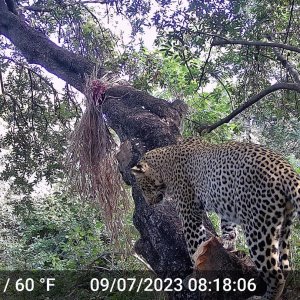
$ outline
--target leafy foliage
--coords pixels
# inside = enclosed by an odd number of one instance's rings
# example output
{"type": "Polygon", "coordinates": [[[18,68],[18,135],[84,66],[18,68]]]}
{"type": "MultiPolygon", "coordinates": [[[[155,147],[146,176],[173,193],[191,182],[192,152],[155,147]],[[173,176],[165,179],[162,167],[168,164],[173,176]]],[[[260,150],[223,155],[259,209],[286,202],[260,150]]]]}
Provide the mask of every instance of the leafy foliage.
{"type": "MultiPolygon", "coordinates": [[[[38,66],[29,66],[21,54],[5,39],[1,36],[0,43],[0,77],[2,94],[0,94],[0,115],[7,129],[0,141],[1,148],[7,150],[4,160],[5,168],[1,178],[5,180],[11,179],[15,191],[30,193],[34,185],[44,178],[51,184],[64,177],[65,170],[63,165],[67,144],[68,137],[74,128],[74,124],[81,114],[81,97],[74,89],[52,77],[38,66]]],[[[90,9],[83,4],[68,2],[62,3],[58,1],[39,1],[30,4],[26,1],[20,1],[20,7],[24,6],[24,16],[30,20],[31,26],[68,49],[90,59],[100,65],[105,63],[108,69],[115,54],[114,49],[116,37],[111,34],[110,30],[104,28],[94,14],[93,8],[90,9]]]]}
{"type": "Polygon", "coordinates": [[[1,176],[2,181],[12,179],[12,186],[15,192],[20,191],[28,193],[32,191],[35,184],[45,178],[51,183],[63,178],[64,176],[63,158],[67,143],[67,137],[71,129],[71,122],[79,115],[79,107],[74,101],[74,94],[65,85],[63,93],[59,95],[54,89],[51,83],[47,78],[43,78],[38,69],[31,69],[21,66],[16,66],[7,72],[6,80],[3,85],[5,94],[0,95],[0,109],[1,117],[7,126],[4,136],[1,139],[1,148],[7,149],[7,153],[3,158],[5,168],[1,176]]]}
{"type": "MultiPolygon", "coordinates": [[[[54,269],[58,270],[71,269],[80,269],[98,267],[109,269],[123,268],[127,265],[133,267],[136,263],[132,257],[125,253],[114,253],[110,245],[110,239],[103,223],[100,218],[100,214],[98,208],[88,203],[82,203],[82,201],[74,196],[59,192],[55,192],[49,196],[32,198],[28,197],[24,197],[20,199],[13,197],[2,209],[0,213],[3,221],[1,231],[3,233],[8,230],[7,234],[2,234],[3,238],[0,244],[0,248],[5,249],[1,255],[1,269],[54,269]],[[10,230],[6,229],[9,223],[10,230]],[[117,263],[122,263],[121,267],[117,263]]],[[[135,233],[129,228],[128,232],[132,232],[132,238],[135,233]]]]}
{"type": "MultiPolygon", "coordinates": [[[[291,75],[284,66],[277,58],[272,47],[234,45],[214,46],[217,40],[267,41],[270,35],[274,41],[285,44],[297,45],[297,41],[299,34],[300,11],[298,6],[293,2],[283,1],[224,1],[193,1],[183,2],[173,0],[160,5],[160,1],[156,1],[157,5],[148,15],[158,32],[156,45],[163,54],[171,60],[168,73],[162,73],[162,80],[165,84],[171,78],[176,78],[171,87],[171,91],[179,91],[182,98],[187,99],[186,90],[191,89],[191,94],[202,93],[202,88],[217,83],[216,89],[224,89],[224,105],[233,109],[275,81],[292,81],[291,75]],[[179,64],[182,68],[183,74],[179,72],[179,64]]],[[[248,139],[253,139],[267,144],[280,151],[284,150],[286,155],[292,153],[299,156],[299,96],[296,92],[277,91],[241,115],[238,120],[239,126],[233,123],[234,133],[240,132],[248,139]],[[248,127],[249,123],[253,128],[252,132],[248,127]]],[[[161,68],[157,68],[150,59],[150,69],[147,76],[144,74],[147,67],[143,70],[142,78],[147,82],[144,87],[148,88],[153,80],[157,84],[157,73],[160,74],[161,68]]],[[[298,53],[282,51],[284,57],[294,65],[296,69],[300,64],[298,53]]],[[[219,101],[219,91],[211,91],[211,97],[219,101]]],[[[170,85],[161,84],[160,88],[170,91],[170,85]]],[[[198,97],[199,102],[198,106],[203,108],[202,97],[198,97]]],[[[145,55],[142,51],[141,56],[142,63],[145,55]]],[[[205,121],[212,124],[214,118],[205,121]]],[[[202,121],[202,117],[198,116],[195,120],[202,121]]],[[[233,136],[225,134],[224,138],[233,136]]],[[[137,71],[141,68],[138,63],[137,71]]],[[[194,103],[198,103],[196,97],[194,103]]],[[[198,110],[201,116],[202,111],[198,110]]],[[[225,132],[229,129],[225,127],[225,132]]]]}

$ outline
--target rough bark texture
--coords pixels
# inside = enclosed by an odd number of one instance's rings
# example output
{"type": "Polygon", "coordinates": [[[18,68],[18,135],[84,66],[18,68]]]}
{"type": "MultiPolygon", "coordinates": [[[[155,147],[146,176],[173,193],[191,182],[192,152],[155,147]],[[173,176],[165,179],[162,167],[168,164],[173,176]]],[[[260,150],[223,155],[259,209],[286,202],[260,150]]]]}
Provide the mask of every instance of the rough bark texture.
{"type": "MultiPolygon", "coordinates": [[[[175,211],[174,205],[170,202],[166,201],[156,206],[148,206],[135,183],[130,171],[130,168],[135,165],[142,155],[149,150],[160,147],[176,143],[177,139],[180,138],[180,125],[182,117],[186,109],[185,103],[180,102],[170,103],[162,99],[155,98],[148,94],[129,87],[116,87],[107,91],[107,99],[104,104],[103,110],[108,120],[108,124],[116,131],[122,142],[121,151],[118,157],[120,165],[120,170],[126,183],[132,185],[132,193],[135,204],[135,209],[133,220],[135,227],[139,230],[141,237],[136,243],[135,248],[136,252],[144,258],[158,275],[164,277],[169,277],[186,276],[191,272],[192,266],[189,258],[179,220],[175,211]]],[[[180,297],[186,298],[188,295],[183,296],[180,293],[180,297]]]]}
{"type": "MultiPolygon", "coordinates": [[[[103,105],[103,109],[109,126],[115,130],[122,142],[121,151],[118,156],[121,172],[126,183],[132,185],[132,193],[135,204],[135,210],[133,220],[134,224],[140,233],[140,237],[135,246],[136,252],[142,256],[159,276],[166,277],[184,277],[193,271],[186,247],[180,223],[173,204],[169,200],[150,208],[145,202],[130,173],[130,168],[138,161],[142,154],[151,149],[176,143],[180,136],[180,124],[188,108],[180,101],[168,102],[127,86],[118,86],[107,90],[107,98],[103,105]]],[[[38,64],[76,88],[83,92],[85,74],[92,74],[93,64],[81,57],[59,47],[42,35],[28,26],[24,20],[8,9],[4,1],[0,0],[0,33],[8,38],[22,53],[29,63],[38,64]]],[[[192,293],[185,291],[169,296],[174,299],[204,299],[202,294],[192,293]]],[[[227,255],[225,250],[221,246],[218,251],[223,254],[215,258],[223,266],[231,262],[232,257],[227,255]]],[[[208,219],[206,225],[210,232],[214,232],[208,219]]],[[[216,274],[222,274],[222,269],[216,274]]]]}

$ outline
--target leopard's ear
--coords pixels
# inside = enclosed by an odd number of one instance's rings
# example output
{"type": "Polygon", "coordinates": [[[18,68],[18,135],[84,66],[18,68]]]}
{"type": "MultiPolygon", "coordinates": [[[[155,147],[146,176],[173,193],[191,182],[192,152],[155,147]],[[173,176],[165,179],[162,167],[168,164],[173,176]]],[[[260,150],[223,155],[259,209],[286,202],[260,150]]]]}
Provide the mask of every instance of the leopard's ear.
{"type": "Polygon", "coordinates": [[[149,168],[149,167],[147,163],[140,163],[138,164],[132,168],[131,169],[132,174],[136,176],[139,176],[144,175],[149,168]]]}

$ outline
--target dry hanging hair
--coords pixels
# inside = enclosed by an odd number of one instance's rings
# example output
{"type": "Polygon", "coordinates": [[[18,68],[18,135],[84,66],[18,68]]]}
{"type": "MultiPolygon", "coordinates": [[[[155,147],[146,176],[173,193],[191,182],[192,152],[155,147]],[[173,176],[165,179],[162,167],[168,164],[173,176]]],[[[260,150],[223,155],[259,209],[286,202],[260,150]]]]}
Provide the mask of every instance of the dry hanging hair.
{"type": "Polygon", "coordinates": [[[111,134],[106,126],[102,110],[102,105],[105,100],[105,90],[112,86],[112,82],[105,81],[105,78],[100,79],[93,79],[89,78],[86,82],[85,97],[86,95],[86,109],[79,123],[76,127],[71,137],[71,141],[68,153],[68,160],[67,164],[70,172],[69,176],[71,184],[80,195],[82,199],[86,199],[93,200],[100,208],[103,220],[112,240],[115,241],[123,228],[124,215],[128,207],[128,200],[121,176],[118,169],[118,163],[115,156],[117,150],[117,146],[111,134]]]}

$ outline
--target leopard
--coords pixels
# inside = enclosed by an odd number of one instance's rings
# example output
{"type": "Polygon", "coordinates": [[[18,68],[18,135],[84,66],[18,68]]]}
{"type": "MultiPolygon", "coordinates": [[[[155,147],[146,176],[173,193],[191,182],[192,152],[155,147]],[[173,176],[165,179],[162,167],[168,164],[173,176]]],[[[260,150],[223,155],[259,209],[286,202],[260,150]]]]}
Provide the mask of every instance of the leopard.
{"type": "Polygon", "coordinates": [[[200,138],[185,138],[176,144],[154,149],[145,153],[135,166],[131,170],[146,202],[150,205],[157,204],[167,197],[172,199],[182,225],[184,236],[190,257],[193,263],[193,256],[199,246],[207,240],[203,219],[204,214],[213,211],[221,217],[222,238],[227,241],[231,248],[236,242],[237,234],[236,226],[239,225],[244,234],[251,259],[265,282],[267,287],[262,300],[278,300],[283,291],[287,272],[290,268],[289,257],[289,238],[291,231],[292,220],[296,215],[300,218],[300,177],[288,162],[278,153],[258,144],[248,142],[230,141],[219,144],[207,142],[200,138]]]}

